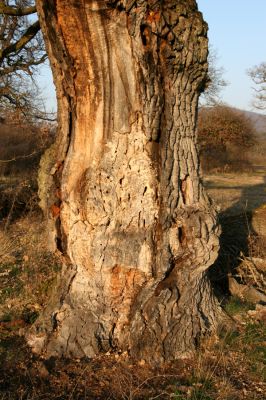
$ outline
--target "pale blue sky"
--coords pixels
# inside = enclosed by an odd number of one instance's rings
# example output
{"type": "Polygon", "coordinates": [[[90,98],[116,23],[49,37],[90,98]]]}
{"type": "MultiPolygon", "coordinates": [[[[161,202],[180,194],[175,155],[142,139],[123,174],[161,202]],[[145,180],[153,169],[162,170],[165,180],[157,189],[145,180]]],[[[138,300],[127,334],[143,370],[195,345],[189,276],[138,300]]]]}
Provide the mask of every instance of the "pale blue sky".
{"type": "Polygon", "coordinates": [[[225,71],[224,77],[230,84],[221,94],[222,100],[230,105],[247,110],[253,110],[251,105],[253,92],[252,87],[252,82],[246,73],[247,69],[266,60],[266,0],[198,0],[198,6],[209,26],[209,38],[210,44],[218,51],[218,65],[224,67],[225,71]]]}
{"type": "MultiPolygon", "coordinates": [[[[198,0],[199,10],[203,12],[204,17],[209,26],[209,37],[210,43],[218,53],[218,65],[225,68],[224,78],[231,84],[221,93],[222,100],[232,106],[248,110],[252,110],[252,82],[246,73],[247,69],[266,60],[266,0],[198,0]]],[[[56,109],[56,103],[52,83],[51,75],[48,67],[43,67],[41,74],[40,83],[45,95],[48,109],[56,109]]]]}

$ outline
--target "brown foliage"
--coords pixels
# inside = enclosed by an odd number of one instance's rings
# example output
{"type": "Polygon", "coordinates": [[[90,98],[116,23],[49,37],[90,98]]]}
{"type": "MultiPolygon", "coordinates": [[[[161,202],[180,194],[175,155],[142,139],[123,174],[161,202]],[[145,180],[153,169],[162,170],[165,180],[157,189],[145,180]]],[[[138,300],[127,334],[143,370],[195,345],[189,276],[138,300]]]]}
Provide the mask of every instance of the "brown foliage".
{"type": "Polygon", "coordinates": [[[229,166],[228,169],[239,169],[248,163],[245,152],[255,143],[255,135],[256,131],[253,123],[243,112],[224,105],[218,105],[213,107],[205,107],[200,109],[198,121],[198,140],[204,169],[209,170],[213,168],[229,166]]]}
{"type": "Polygon", "coordinates": [[[212,144],[217,145],[227,146],[232,144],[241,146],[246,148],[247,147],[254,143],[254,138],[255,130],[253,124],[244,112],[232,108],[227,106],[220,105],[210,108],[207,107],[200,110],[198,124],[198,135],[201,146],[212,144]]]}
{"type": "Polygon", "coordinates": [[[24,177],[28,174],[32,176],[34,171],[36,172],[40,157],[44,150],[51,141],[52,136],[50,124],[38,124],[30,123],[26,120],[22,118],[21,114],[15,113],[10,113],[0,125],[0,139],[1,143],[0,154],[0,176],[15,176],[20,175],[24,177]]]}
{"type": "Polygon", "coordinates": [[[0,151],[0,218],[7,218],[5,224],[9,224],[10,220],[17,216],[23,211],[27,209],[32,209],[36,206],[38,201],[37,194],[37,174],[40,158],[44,151],[53,139],[53,127],[48,124],[36,124],[30,123],[21,117],[21,114],[15,113],[10,113],[4,121],[0,122],[0,140],[1,144],[0,151]]]}

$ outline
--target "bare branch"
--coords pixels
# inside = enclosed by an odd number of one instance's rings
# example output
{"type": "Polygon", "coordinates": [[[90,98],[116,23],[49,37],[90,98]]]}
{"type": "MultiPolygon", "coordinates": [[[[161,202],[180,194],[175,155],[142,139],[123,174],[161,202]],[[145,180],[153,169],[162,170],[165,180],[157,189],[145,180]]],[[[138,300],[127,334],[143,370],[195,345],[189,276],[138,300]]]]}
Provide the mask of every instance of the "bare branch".
{"type": "Polygon", "coordinates": [[[47,115],[36,114],[35,116],[34,114],[34,118],[38,120],[41,120],[51,122],[55,122],[57,121],[57,117],[56,116],[52,117],[50,117],[47,115]]]}
{"type": "MultiPolygon", "coordinates": [[[[34,22],[26,16],[36,12],[34,1],[24,0],[14,0],[10,1],[4,0],[0,0],[0,16],[1,20],[0,29],[0,104],[1,114],[5,114],[9,110],[17,110],[27,118],[39,119],[39,115],[45,120],[46,114],[45,109],[35,77],[38,70],[38,66],[44,62],[47,58],[40,29],[39,21],[34,22]]],[[[47,119],[54,119],[51,115],[47,115],[47,119]]]]}
{"type": "Polygon", "coordinates": [[[17,53],[25,47],[27,43],[31,41],[38,32],[40,29],[40,25],[39,21],[36,21],[35,23],[30,26],[19,40],[13,44],[12,44],[6,48],[1,52],[0,53],[0,65],[6,57],[10,54],[13,53],[17,53]]]}
{"type": "Polygon", "coordinates": [[[0,14],[3,14],[9,16],[23,16],[30,15],[36,13],[36,7],[34,6],[22,8],[23,7],[16,7],[8,6],[3,2],[5,1],[0,1],[0,14]]]}
{"type": "Polygon", "coordinates": [[[217,66],[218,57],[215,49],[211,45],[209,49],[208,62],[209,66],[207,79],[205,83],[205,87],[200,99],[200,103],[203,107],[205,105],[213,106],[221,103],[220,92],[229,84],[223,77],[225,70],[221,67],[217,66]]]}
{"type": "Polygon", "coordinates": [[[11,66],[1,69],[1,74],[2,76],[17,72],[18,71],[22,71],[29,72],[29,68],[33,66],[37,66],[44,63],[47,59],[47,55],[45,54],[38,59],[33,60],[35,59],[30,60],[26,63],[15,63],[11,66]]]}
{"type": "Polygon", "coordinates": [[[252,80],[258,87],[252,89],[255,91],[253,106],[257,109],[262,110],[266,110],[266,63],[262,61],[262,63],[248,70],[247,73],[250,77],[252,80]]]}
{"type": "Polygon", "coordinates": [[[23,159],[31,158],[32,157],[36,155],[41,153],[44,150],[42,149],[41,149],[37,151],[34,151],[30,154],[18,156],[14,157],[10,159],[4,160],[0,160],[0,164],[4,164],[16,161],[23,159]]]}

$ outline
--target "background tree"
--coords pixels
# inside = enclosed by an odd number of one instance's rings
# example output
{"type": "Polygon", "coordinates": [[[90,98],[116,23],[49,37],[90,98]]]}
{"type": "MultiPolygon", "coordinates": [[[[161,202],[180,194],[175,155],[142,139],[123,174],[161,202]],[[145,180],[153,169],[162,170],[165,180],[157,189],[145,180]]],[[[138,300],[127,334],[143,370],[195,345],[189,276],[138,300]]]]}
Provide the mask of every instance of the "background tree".
{"type": "Polygon", "coordinates": [[[1,200],[0,217],[4,218],[8,216],[6,226],[16,214],[37,205],[37,171],[40,158],[44,151],[52,140],[53,126],[46,121],[53,120],[55,115],[46,113],[36,80],[40,65],[47,59],[34,0],[0,0],[0,139],[1,144],[0,155],[1,200]]]}
{"type": "Polygon", "coordinates": [[[35,2],[31,0],[0,0],[0,102],[2,115],[12,108],[21,111],[25,115],[31,115],[41,114],[44,109],[38,87],[35,81],[35,78],[38,72],[38,68],[47,58],[36,12],[35,2]]]}
{"type": "Polygon", "coordinates": [[[246,152],[255,142],[256,130],[252,121],[244,112],[224,105],[219,105],[212,107],[202,107],[199,113],[198,124],[198,138],[204,170],[220,167],[225,167],[233,169],[243,167],[247,163],[246,152]]]}
{"type": "Polygon", "coordinates": [[[262,110],[266,110],[266,63],[262,61],[262,63],[248,70],[248,74],[256,85],[257,87],[253,89],[256,91],[255,98],[253,104],[256,109],[262,110]]]}
{"type": "Polygon", "coordinates": [[[217,51],[210,45],[208,56],[208,74],[205,87],[203,92],[200,97],[200,105],[204,107],[205,106],[214,106],[222,102],[220,96],[222,90],[229,84],[223,77],[224,73],[224,68],[219,66],[218,65],[218,60],[217,51]]]}

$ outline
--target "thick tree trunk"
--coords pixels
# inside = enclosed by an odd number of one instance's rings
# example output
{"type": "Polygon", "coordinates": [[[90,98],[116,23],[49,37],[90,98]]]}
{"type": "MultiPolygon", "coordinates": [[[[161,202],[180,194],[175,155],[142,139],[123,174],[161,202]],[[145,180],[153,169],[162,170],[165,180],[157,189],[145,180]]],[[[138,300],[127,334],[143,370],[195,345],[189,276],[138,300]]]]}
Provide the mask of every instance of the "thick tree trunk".
{"type": "Polygon", "coordinates": [[[198,97],[206,79],[207,63],[207,28],[194,0],[110,0],[38,0],[37,5],[56,84],[59,112],[59,128],[56,142],[43,159],[40,177],[40,192],[41,204],[47,215],[52,246],[62,252],[65,262],[60,285],[35,334],[29,340],[36,351],[44,350],[48,355],[93,356],[102,351],[128,351],[131,356],[151,361],[177,358],[192,350],[205,333],[215,327],[219,309],[210,287],[206,272],[217,256],[218,240],[215,215],[200,183],[195,128],[198,97]]]}

